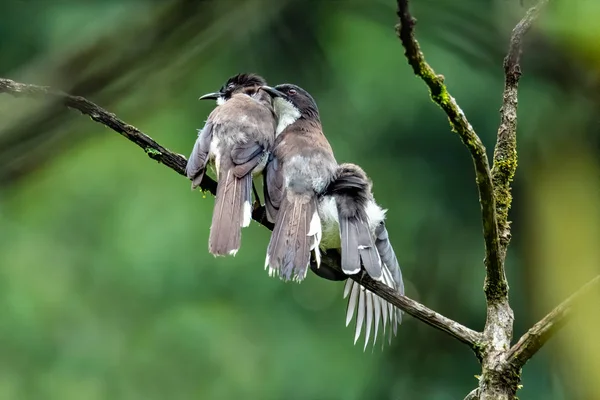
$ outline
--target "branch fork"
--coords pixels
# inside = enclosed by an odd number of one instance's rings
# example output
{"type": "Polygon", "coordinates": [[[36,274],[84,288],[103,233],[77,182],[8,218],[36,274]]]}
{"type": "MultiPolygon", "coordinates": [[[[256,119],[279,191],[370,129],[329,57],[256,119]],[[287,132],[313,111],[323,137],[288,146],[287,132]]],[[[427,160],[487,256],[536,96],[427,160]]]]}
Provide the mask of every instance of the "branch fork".
{"type": "Polygon", "coordinates": [[[513,29],[508,54],[504,60],[505,84],[500,112],[501,121],[497,136],[492,169],[488,161],[485,147],[460,108],[445,86],[443,76],[436,74],[426,61],[414,34],[415,20],[409,12],[408,0],[397,0],[399,24],[395,28],[405,50],[405,55],[415,74],[429,87],[431,99],[447,114],[452,131],[457,133],[469,151],[474,165],[476,180],[481,208],[485,246],[485,258],[486,276],[484,286],[487,308],[487,317],[477,355],[482,365],[482,373],[479,382],[479,387],[467,395],[466,399],[514,399],[519,387],[521,368],[543,345],[553,335],[565,324],[572,311],[574,303],[592,289],[600,285],[600,275],[594,279],[536,324],[511,347],[514,315],[509,303],[508,286],[504,265],[511,234],[508,216],[512,201],[511,185],[517,166],[517,151],[516,144],[518,84],[522,73],[520,65],[523,38],[549,0],[539,0],[513,29]]]}

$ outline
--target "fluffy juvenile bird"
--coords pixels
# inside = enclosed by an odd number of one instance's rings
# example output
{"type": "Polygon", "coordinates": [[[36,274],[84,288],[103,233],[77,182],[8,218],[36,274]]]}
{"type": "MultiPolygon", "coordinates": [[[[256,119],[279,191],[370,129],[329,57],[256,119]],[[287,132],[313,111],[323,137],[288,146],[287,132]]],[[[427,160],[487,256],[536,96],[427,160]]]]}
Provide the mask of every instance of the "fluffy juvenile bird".
{"type": "Polygon", "coordinates": [[[249,226],[251,219],[252,188],[253,177],[263,171],[275,138],[276,119],[272,104],[272,98],[260,88],[267,83],[261,76],[249,73],[242,73],[229,78],[219,91],[201,96],[201,100],[211,99],[216,100],[217,106],[210,114],[196,141],[186,167],[187,177],[192,180],[192,190],[199,186],[209,165],[214,169],[217,179],[217,187],[209,240],[209,252],[216,256],[235,255],[241,244],[241,228],[249,226]]]}
{"type": "MultiPolygon", "coordinates": [[[[362,169],[354,164],[337,164],[330,145],[323,133],[317,105],[309,93],[295,85],[285,84],[272,88],[265,85],[264,89],[274,97],[274,109],[278,119],[275,144],[269,161],[265,169],[265,200],[268,219],[275,223],[267,253],[265,268],[269,267],[269,274],[288,280],[302,281],[306,275],[307,268],[311,261],[311,252],[315,253],[311,267],[318,275],[331,280],[342,280],[363,270],[372,277],[403,293],[402,279],[397,261],[388,239],[384,224],[385,212],[374,201],[371,190],[371,183],[362,169]],[[321,250],[338,252],[341,257],[342,272],[320,265],[321,250]]],[[[365,348],[370,336],[372,322],[375,322],[375,341],[382,315],[384,330],[388,319],[394,330],[401,319],[401,312],[351,280],[347,280],[345,296],[350,295],[347,311],[347,326],[356,311],[357,319],[355,342],[360,335],[364,322],[366,334],[365,348]]]]}

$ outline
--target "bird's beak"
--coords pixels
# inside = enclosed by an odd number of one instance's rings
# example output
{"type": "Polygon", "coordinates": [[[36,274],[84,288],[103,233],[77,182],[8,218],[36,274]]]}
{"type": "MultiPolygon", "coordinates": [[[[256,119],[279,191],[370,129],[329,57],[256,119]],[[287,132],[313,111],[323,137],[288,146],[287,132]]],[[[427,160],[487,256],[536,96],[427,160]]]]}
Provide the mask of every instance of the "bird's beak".
{"type": "Polygon", "coordinates": [[[279,97],[284,98],[286,97],[285,94],[274,88],[269,86],[264,85],[260,87],[262,88],[261,89],[265,91],[274,98],[279,97]]]}
{"type": "Polygon", "coordinates": [[[206,100],[210,99],[215,100],[219,98],[222,94],[219,92],[215,92],[213,93],[209,93],[199,97],[199,100],[206,100]]]}

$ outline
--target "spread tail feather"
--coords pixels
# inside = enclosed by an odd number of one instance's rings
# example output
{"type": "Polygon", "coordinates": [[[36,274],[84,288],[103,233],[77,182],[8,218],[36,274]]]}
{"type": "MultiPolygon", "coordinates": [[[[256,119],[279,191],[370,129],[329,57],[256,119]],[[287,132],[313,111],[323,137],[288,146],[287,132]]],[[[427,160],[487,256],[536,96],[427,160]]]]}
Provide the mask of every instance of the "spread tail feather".
{"type": "MultiPolygon", "coordinates": [[[[402,321],[403,312],[349,278],[345,284],[344,299],[349,296],[346,317],[346,323],[348,327],[355,314],[357,318],[355,330],[355,344],[358,339],[365,324],[365,337],[364,350],[369,342],[372,327],[374,328],[373,339],[373,345],[375,345],[379,331],[380,321],[382,325],[382,335],[384,339],[388,329],[388,341],[391,345],[392,336],[396,336],[398,326],[402,321]]],[[[378,253],[382,261],[382,279],[383,283],[397,291],[400,295],[404,295],[404,286],[401,271],[396,257],[388,236],[387,230],[383,222],[375,229],[375,242],[378,253]]]]}
{"type": "Polygon", "coordinates": [[[318,265],[320,261],[320,255],[318,246],[321,239],[321,222],[317,210],[316,198],[312,197],[292,195],[290,196],[284,195],[278,213],[267,251],[267,256],[265,264],[265,268],[269,267],[269,276],[278,276],[283,280],[292,280],[300,282],[305,278],[310,260],[311,251],[315,250],[315,259],[318,265]]]}
{"type": "Polygon", "coordinates": [[[235,255],[241,246],[241,229],[250,224],[251,211],[252,175],[248,174],[240,178],[236,177],[230,168],[229,170],[220,172],[215,201],[209,240],[209,249],[210,253],[216,256],[235,255]]]}

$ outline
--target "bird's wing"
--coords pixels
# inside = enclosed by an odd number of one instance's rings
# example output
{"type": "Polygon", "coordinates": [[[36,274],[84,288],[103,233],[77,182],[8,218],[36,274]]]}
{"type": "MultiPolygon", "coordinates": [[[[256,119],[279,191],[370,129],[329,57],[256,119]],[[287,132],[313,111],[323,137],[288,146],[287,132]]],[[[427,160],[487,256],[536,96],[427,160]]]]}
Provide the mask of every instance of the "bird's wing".
{"type": "Polygon", "coordinates": [[[187,163],[186,168],[186,174],[188,178],[192,180],[192,187],[193,189],[199,186],[204,175],[206,166],[208,159],[213,133],[213,125],[209,120],[199,132],[199,134],[187,163]]]}
{"type": "Polygon", "coordinates": [[[263,186],[267,216],[268,220],[274,223],[283,197],[284,187],[284,182],[281,165],[277,157],[272,154],[269,159],[264,171],[264,182],[263,186]]]}
{"type": "Polygon", "coordinates": [[[233,173],[240,178],[250,173],[263,159],[265,150],[263,146],[256,141],[253,140],[246,143],[239,143],[234,145],[231,150],[230,154],[233,165],[233,173]]]}
{"type": "Polygon", "coordinates": [[[393,281],[396,291],[400,294],[404,295],[404,285],[401,270],[393,248],[389,239],[388,232],[383,221],[375,228],[375,243],[383,263],[393,281]]]}
{"type": "Polygon", "coordinates": [[[227,114],[223,114],[223,118],[228,117],[227,122],[234,129],[238,129],[242,131],[242,137],[245,137],[245,141],[238,142],[234,142],[230,150],[231,159],[234,166],[234,174],[239,177],[245,176],[249,173],[258,165],[265,160],[266,152],[270,150],[275,139],[275,132],[276,122],[272,110],[267,106],[256,101],[249,96],[240,94],[235,96],[224,105],[227,106],[227,114]],[[238,110],[243,110],[243,114],[236,115],[232,121],[231,112],[232,107],[238,110]]]}

